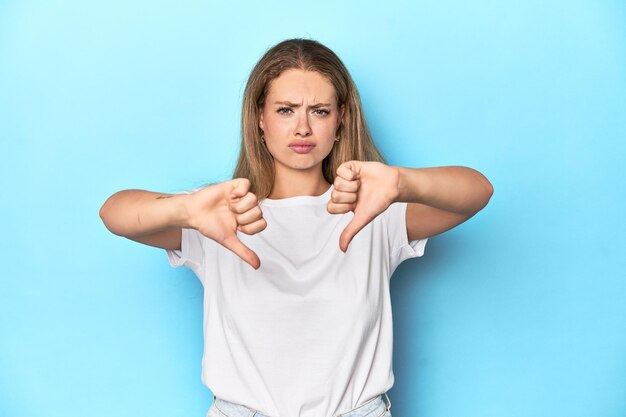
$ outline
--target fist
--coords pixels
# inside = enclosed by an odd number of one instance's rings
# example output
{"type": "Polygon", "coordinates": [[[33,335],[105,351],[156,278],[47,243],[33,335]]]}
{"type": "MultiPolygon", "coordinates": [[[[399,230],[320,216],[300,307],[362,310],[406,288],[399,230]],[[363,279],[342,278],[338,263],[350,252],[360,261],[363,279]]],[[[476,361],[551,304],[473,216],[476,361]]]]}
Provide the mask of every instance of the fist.
{"type": "Polygon", "coordinates": [[[217,242],[231,251],[257,270],[260,266],[260,261],[257,255],[237,238],[237,231],[250,235],[257,233],[265,229],[267,225],[255,195],[249,191],[251,182],[245,178],[237,178],[222,183],[214,184],[190,194],[186,206],[189,217],[189,224],[205,236],[217,242]]]}
{"type": "Polygon", "coordinates": [[[345,252],[353,237],[377,216],[389,207],[398,197],[398,185],[399,173],[397,169],[379,162],[347,161],[338,167],[331,199],[327,205],[328,212],[332,214],[346,213],[350,211],[354,212],[354,217],[341,234],[339,243],[341,251],[345,252]]]}

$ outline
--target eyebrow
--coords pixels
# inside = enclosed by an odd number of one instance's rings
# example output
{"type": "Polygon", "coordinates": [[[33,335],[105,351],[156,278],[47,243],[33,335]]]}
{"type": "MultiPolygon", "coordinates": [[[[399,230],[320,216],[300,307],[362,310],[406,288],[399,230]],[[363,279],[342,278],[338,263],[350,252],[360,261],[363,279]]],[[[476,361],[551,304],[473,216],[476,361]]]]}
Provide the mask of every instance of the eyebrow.
{"type": "MultiPolygon", "coordinates": [[[[277,101],[273,104],[280,104],[288,106],[297,108],[301,106],[301,104],[292,103],[288,101],[277,101]]],[[[313,105],[307,106],[310,108],[314,108],[326,106],[330,106],[330,104],[328,103],[318,103],[313,105]]]]}

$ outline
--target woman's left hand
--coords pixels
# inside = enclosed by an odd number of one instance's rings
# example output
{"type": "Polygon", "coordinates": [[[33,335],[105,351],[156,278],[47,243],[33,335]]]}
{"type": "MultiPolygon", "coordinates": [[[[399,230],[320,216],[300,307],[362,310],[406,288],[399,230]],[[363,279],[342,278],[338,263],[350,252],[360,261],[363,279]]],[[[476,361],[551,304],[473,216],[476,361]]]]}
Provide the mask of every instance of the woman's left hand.
{"type": "Polygon", "coordinates": [[[340,237],[340,249],[345,252],[353,237],[376,217],[397,200],[399,193],[398,185],[399,179],[399,171],[394,167],[378,162],[367,162],[354,160],[345,162],[338,167],[333,190],[327,209],[331,214],[339,214],[354,211],[354,217],[343,231],[340,237]]]}

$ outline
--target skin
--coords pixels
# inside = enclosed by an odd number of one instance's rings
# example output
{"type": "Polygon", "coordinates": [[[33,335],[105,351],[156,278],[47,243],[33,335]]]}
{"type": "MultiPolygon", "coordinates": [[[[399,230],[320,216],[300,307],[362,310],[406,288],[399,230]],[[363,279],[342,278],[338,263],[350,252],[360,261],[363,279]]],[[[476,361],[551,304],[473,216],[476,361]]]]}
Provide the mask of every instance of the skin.
{"type": "MultiPolygon", "coordinates": [[[[345,252],[352,238],[364,227],[394,202],[408,202],[407,215],[407,236],[411,241],[441,233],[467,220],[485,205],[493,192],[491,185],[481,173],[466,167],[445,167],[422,169],[388,166],[378,162],[347,161],[338,168],[331,199],[328,204],[328,211],[334,215],[354,211],[354,217],[340,236],[340,249],[345,252]]],[[[328,79],[316,72],[293,69],[284,72],[271,83],[265,105],[260,116],[259,127],[263,130],[267,147],[274,159],[276,178],[270,198],[284,198],[297,195],[321,195],[329,186],[322,174],[322,162],[332,149],[335,142],[336,132],[342,121],[344,107],[338,107],[334,88],[328,79]],[[317,144],[309,154],[298,154],[287,146],[298,138],[317,144]],[[322,107],[319,103],[329,104],[322,107]]]]}
{"type": "Polygon", "coordinates": [[[330,185],[322,175],[322,161],[331,153],[344,112],[344,107],[338,108],[334,87],[326,78],[316,72],[291,69],[284,72],[270,83],[269,91],[265,101],[265,105],[260,114],[259,126],[264,133],[267,148],[274,160],[275,174],[275,183],[269,198],[276,199],[299,195],[321,195],[330,185]],[[299,154],[287,146],[295,140],[307,140],[316,145],[310,153],[299,154]]]}
{"type": "MultiPolygon", "coordinates": [[[[434,236],[450,229],[472,217],[487,204],[493,192],[490,182],[477,170],[458,166],[419,168],[392,166],[377,162],[347,161],[338,167],[333,191],[327,207],[330,214],[353,212],[354,216],[340,236],[339,247],[345,252],[354,236],[394,202],[407,202],[406,222],[408,240],[414,240],[434,236]]],[[[109,197],[100,210],[100,217],[111,232],[148,245],[175,250],[181,250],[181,228],[192,228],[221,244],[257,270],[261,265],[258,256],[238,239],[237,231],[251,235],[263,231],[267,225],[255,195],[251,192],[249,179],[239,178],[212,185],[192,193],[172,195],[141,190],[122,190],[109,197]]],[[[277,199],[303,195],[322,195],[330,185],[323,177],[321,163],[334,146],[337,130],[342,122],[344,108],[338,106],[333,85],[319,73],[300,70],[287,70],[271,82],[265,105],[260,114],[259,127],[263,130],[267,147],[274,159],[276,177],[270,198],[277,199]],[[295,140],[308,140],[317,146],[308,154],[298,154],[288,147],[295,140]]]]}

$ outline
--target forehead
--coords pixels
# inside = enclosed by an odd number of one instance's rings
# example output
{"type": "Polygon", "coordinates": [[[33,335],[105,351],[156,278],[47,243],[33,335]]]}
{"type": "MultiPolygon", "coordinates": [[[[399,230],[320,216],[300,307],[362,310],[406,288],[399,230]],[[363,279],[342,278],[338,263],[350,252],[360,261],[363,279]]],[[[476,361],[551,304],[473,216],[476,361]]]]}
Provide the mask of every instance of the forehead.
{"type": "Polygon", "coordinates": [[[296,103],[306,100],[308,101],[313,100],[330,102],[336,98],[335,90],[332,84],[326,77],[315,71],[306,71],[299,69],[290,69],[281,73],[281,75],[270,82],[268,94],[268,101],[279,100],[290,101],[296,103]]]}

